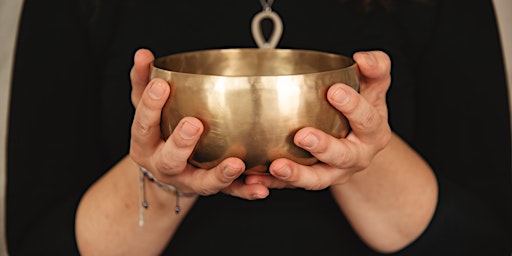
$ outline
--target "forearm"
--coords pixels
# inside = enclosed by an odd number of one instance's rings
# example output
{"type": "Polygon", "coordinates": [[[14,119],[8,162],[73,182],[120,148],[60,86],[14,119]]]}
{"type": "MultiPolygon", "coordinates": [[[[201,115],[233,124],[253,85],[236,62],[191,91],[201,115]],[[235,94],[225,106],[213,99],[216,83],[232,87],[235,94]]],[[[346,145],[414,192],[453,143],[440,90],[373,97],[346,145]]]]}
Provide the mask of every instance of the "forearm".
{"type": "Polygon", "coordinates": [[[174,210],[176,201],[174,193],[167,192],[158,187],[153,183],[146,181],[145,185],[146,199],[149,203],[149,207],[144,212],[144,226],[139,226],[140,203],[139,198],[139,174],[138,167],[129,157],[125,157],[105,175],[88,190],[82,199],[78,208],[76,218],[76,236],[78,245],[82,255],[157,255],[165,248],[181,221],[195,201],[195,198],[180,197],[181,212],[176,215],[174,210]]]}
{"type": "Polygon", "coordinates": [[[369,246],[381,252],[390,252],[398,250],[415,240],[427,227],[434,213],[436,207],[438,190],[436,178],[427,163],[397,136],[393,135],[390,144],[376,156],[369,168],[353,176],[346,184],[333,186],[331,188],[333,195],[354,229],[369,246]]]}

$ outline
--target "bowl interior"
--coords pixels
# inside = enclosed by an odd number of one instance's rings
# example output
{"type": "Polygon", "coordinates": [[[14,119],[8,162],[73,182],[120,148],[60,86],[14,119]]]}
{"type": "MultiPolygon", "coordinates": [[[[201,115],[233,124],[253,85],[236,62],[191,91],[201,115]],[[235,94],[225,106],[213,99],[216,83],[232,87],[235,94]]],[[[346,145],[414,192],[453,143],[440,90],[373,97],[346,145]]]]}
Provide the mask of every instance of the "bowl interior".
{"type": "Polygon", "coordinates": [[[305,50],[277,49],[221,49],[217,50],[207,50],[175,54],[163,58],[159,58],[155,60],[153,65],[158,68],[174,72],[204,75],[227,76],[265,76],[288,75],[297,75],[331,71],[345,68],[355,64],[352,59],[344,56],[329,53],[305,50]]]}

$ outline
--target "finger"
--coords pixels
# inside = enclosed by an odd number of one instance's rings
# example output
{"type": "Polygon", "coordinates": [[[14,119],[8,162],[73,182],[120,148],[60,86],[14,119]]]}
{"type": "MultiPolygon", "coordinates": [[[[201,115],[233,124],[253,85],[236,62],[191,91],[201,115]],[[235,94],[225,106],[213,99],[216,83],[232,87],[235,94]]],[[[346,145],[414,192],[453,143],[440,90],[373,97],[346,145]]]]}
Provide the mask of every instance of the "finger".
{"type": "Polygon", "coordinates": [[[322,162],[334,167],[342,169],[346,168],[357,167],[367,164],[365,152],[370,149],[365,144],[361,143],[361,140],[369,140],[368,144],[375,142],[368,138],[362,139],[356,137],[352,131],[346,139],[338,139],[314,128],[307,127],[302,129],[297,132],[294,138],[294,141],[296,145],[310,152],[314,156],[322,162]]]}
{"type": "Polygon", "coordinates": [[[375,154],[389,143],[391,136],[391,130],[386,120],[377,114],[375,109],[371,108],[365,100],[359,95],[353,94],[349,97],[355,97],[360,99],[355,102],[345,104],[353,104],[356,106],[347,106],[338,107],[343,114],[346,115],[350,123],[351,131],[345,138],[341,139],[336,138],[320,130],[310,127],[300,129],[294,136],[294,143],[298,146],[308,151],[314,156],[322,162],[337,168],[344,169],[348,168],[355,169],[359,169],[367,167],[372,158],[375,154]],[[363,106],[358,105],[363,104],[363,106]]]}
{"type": "Polygon", "coordinates": [[[389,143],[391,136],[391,130],[386,119],[379,114],[376,109],[372,108],[366,100],[349,88],[341,84],[333,86],[335,91],[338,85],[341,92],[335,92],[339,94],[347,92],[346,98],[343,103],[336,106],[348,119],[351,127],[351,131],[345,138],[339,139],[332,136],[320,130],[310,127],[300,129],[294,136],[294,143],[298,146],[308,151],[322,162],[334,167],[342,169],[359,169],[367,167],[374,155],[389,143]]]}
{"type": "Polygon", "coordinates": [[[289,188],[293,188],[294,187],[290,184],[271,175],[248,175],[245,180],[245,184],[252,185],[256,184],[260,184],[268,188],[275,189],[289,188]]]}
{"type": "Polygon", "coordinates": [[[381,51],[366,51],[364,52],[356,52],[353,56],[353,58],[356,62],[360,70],[364,76],[365,81],[369,82],[380,79],[390,74],[391,68],[391,61],[388,55],[381,51]]]}
{"type": "Polygon", "coordinates": [[[221,190],[224,193],[233,196],[249,200],[255,200],[267,198],[270,192],[269,189],[265,186],[261,184],[247,184],[240,180],[236,180],[227,187],[221,190]]]}
{"type": "Polygon", "coordinates": [[[196,118],[192,117],[185,117],[177,124],[172,133],[167,139],[156,156],[155,167],[164,173],[171,175],[176,174],[184,170],[187,165],[187,161],[197,144],[204,129],[202,122],[196,118]]]}
{"type": "Polygon", "coordinates": [[[132,103],[136,108],[138,104],[146,86],[150,80],[150,66],[154,58],[153,54],[149,50],[145,49],[139,49],[134,56],[134,64],[130,72],[130,77],[132,85],[132,91],[131,95],[132,103]]]}
{"type": "Polygon", "coordinates": [[[186,186],[195,193],[202,195],[209,195],[217,193],[231,185],[244,172],[245,166],[242,160],[237,158],[227,158],[218,165],[210,170],[200,169],[189,169],[178,177],[178,183],[179,182],[186,186]]]}
{"type": "Polygon", "coordinates": [[[287,187],[298,187],[310,190],[320,190],[329,187],[335,179],[338,174],[339,176],[339,171],[334,170],[334,168],[324,163],[320,163],[310,166],[300,165],[287,159],[278,159],[273,162],[269,168],[270,174],[282,183],[276,181],[272,181],[270,179],[266,179],[267,183],[269,180],[273,183],[267,185],[272,186],[278,185],[287,184],[287,187]]]}
{"type": "Polygon", "coordinates": [[[385,99],[386,93],[389,87],[391,80],[390,71],[391,73],[391,62],[387,54],[381,51],[371,51],[367,52],[356,52],[353,57],[357,64],[361,73],[360,81],[361,83],[360,93],[371,102],[378,102],[382,103],[385,99]]]}
{"type": "Polygon", "coordinates": [[[189,186],[196,187],[196,193],[203,195],[209,195],[217,193],[220,191],[226,194],[250,200],[262,199],[267,197],[269,194],[268,188],[260,184],[245,184],[239,179],[245,170],[245,165],[241,159],[232,157],[224,160],[216,167],[210,170],[196,170],[192,172],[188,172],[191,174],[186,181],[189,186]]]}
{"type": "Polygon", "coordinates": [[[151,81],[145,90],[140,101],[139,106],[136,110],[131,129],[131,138],[130,153],[136,162],[143,161],[145,157],[152,155],[160,144],[164,144],[161,138],[160,125],[160,118],[162,109],[169,95],[170,90],[168,84],[164,80],[156,79],[151,81]]]}
{"type": "MultiPolygon", "coordinates": [[[[379,133],[379,130],[384,122],[387,122],[387,116],[386,111],[379,111],[372,105],[360,94],[348,86],[343,84],[335,84],[329,88],[327,95],[329,102],[347,118],[350,124],[352,131],[359,135],[366,136],[370,136],[368,139],[370,140],[379,133]]],[[[306,138],[307,134],[298,137],[299,142],[306,138]]]]}

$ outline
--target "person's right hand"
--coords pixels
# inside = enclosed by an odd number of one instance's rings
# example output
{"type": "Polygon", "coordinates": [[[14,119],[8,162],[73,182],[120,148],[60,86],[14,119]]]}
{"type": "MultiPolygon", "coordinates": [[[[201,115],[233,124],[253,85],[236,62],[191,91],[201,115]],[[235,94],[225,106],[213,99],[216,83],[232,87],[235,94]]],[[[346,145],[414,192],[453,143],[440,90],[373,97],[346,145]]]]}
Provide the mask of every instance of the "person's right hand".
{"type": "Polygon", "coordinates": [[[170,136],[166,140],[162,139],[160,127],[161,113],[163,107],[170,94],[170,88],[168,83],[160,78],[149,81],[150,65],[154,58],[150,51],[142,49],[135,54],[134,65],[130,74],[132,85],[132,101],[136,110],[131,130],[130,156],[137,164],[145,168],[161,181],[174,186],[182,192],[203,195],[210,195],[220,192],[247,199],[258,199],[265,198],[269,193],[268,188],[260,184],[247,184],[237,179],[245,170],[245,166],[242,160],[237,158],[227,158],[217,166],[209,170],[196,168],[187,162],[194,149],[204,129],[203,124],[197,118],[189,117],[183,118],[175,128],[170,136]]]}

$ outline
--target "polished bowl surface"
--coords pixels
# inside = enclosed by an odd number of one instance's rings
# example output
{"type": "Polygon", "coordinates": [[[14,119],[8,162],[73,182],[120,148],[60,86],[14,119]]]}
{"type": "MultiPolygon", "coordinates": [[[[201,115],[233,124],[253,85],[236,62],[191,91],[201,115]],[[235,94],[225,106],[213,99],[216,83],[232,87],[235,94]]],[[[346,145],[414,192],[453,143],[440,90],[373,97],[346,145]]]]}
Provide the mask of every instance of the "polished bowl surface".
{"type": "Polygon", "coordinates": [[[293,136],[302,127],[316,127],[338,138],[346,136],[350,127],[344,116],[331,106],[326,99],[326,91],[333,83],[342,82],[358,90],[359,86],[357,66],[351,58],[335,54],[306,50],[276,49],[220,49],[196,51],[176,54],[158,58],[154,61],[151,76],[165,79],[171,86],[171,95],[163,108],[161,127],[164,138],[168,137],[181,119],[187,116],[197,117],[204,123],[205,130],[189,162],[198,167],[208,169],[218,165],[223,159],[233,156],[243,159],[249,171],[264,171],[273,160],[284,157],[305,165],[313,164],[318,161],[308,152],[294,145],[293,136]]]}

